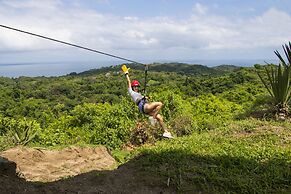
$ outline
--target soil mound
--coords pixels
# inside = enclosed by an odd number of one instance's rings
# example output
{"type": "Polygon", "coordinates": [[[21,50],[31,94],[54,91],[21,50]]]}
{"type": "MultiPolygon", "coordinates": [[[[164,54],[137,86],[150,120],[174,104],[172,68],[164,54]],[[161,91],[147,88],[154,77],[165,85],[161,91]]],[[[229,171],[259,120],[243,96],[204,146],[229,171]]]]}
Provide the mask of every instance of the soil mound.
{"type": "Polygon", "coordinates": [[[104,147],[90,148],[71,147],[61,150],[51,150],[21,147],[17,147],[0,153],[0,194],[13,194],[17,193],[30,194],[48,194],[53,193],[72,194],[118,193],[138,193],[142,194],[167,193],[176,193],[175,190],[167,185],[167,180],[159,176],[148,173],[145,167],[140,164],[139,160],[142,156],[137,157],[118,167],[116,162],[104,147]]]}
{"type": "Polygon", "coordinates": [[[50,182],[88,172],[95,170],[107,170],[112,169],[118,165],[114,158],[110,155],[105,147],[88,148],[72,147],[61,150],[51,150],[41,149],[22,147],[17,147],[5,151],[0,154],[0,158],[2,157],[7,159],[11,162],[1,162],[4,170],[6,169],[5,164],[6,166],[11,163],[16,163],[16,173],[21,177],[28,181],[33,181],[50,182]]]}

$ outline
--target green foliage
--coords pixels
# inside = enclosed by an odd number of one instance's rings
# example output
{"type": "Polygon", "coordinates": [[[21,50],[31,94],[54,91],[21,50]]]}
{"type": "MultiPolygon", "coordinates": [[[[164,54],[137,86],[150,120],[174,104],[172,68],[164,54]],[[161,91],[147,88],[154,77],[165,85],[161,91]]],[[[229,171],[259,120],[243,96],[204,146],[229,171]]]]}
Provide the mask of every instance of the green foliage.
{"type": "Polygon", "coordinates": [[[189,136],[169,141],[162,141],[151,147],[146,146],[141,148],[137,154],[140,156],[135,161],[135,168],[146,177],[146,175],[151,175],[151,179],[159,180],[169,187],[175,189],[177,193],[192,193],[193,191],[203,193],[289,193],[291,176],[290,167],[291,156],[290,147],[290,141],[282,142],[282,139],[287,138],[290,134],[290,124],[286,123],[289,126],[285,126],[281,123],[272,123],[255,120],[248,120],[246,121],[238,121],[211,131],[195,132],[189,136]]]}
{"type": "Polygon", "coordinates": [[[25,145],[32,141],[40,130],[40,126],[37,122],[33,120],[29,120],[25,118],[19,119],[7,118],[0,117],[0,133],[1,135],[6,137],[8,141],[6,142],[15,145],[25,145]]]}
{"type": "MultiPolygon", "coordinates": [[[[194,75],[200,75],[198,76],[205,75],[219,75],[224,73],[228,69],[224,68],[220,69],[221,68],[212,68],[205,66],[197,64],[193,64],[177,63],[162,63],[164,64],[158,63],[152,63],[154,64],[149,64],[149,71],[158,72],[173,72],[181,74],[194,75]]],[[[113,71],[113,72],[117,73],[121,70],[121,65],[117,65],[117,66],[104,67],[99,69],[94,69],[80,73],[79,75],[92,75],[96,74],[105,73],[109,71],[113,71]]],[[[131,68],[131,72],[133,70],[139,70],[143,71],[144,70],[144,66],[137,64],[126,64],[127,67],[131,68]]],[[[230,70],[234,69],[233,67],[228,70],[230,70]]]]}
{"type": "Polygon", "coordinates": [[[68,115],[64,115],[54,122],[38,136],[40,144],[51,146],[60,145],[64,145],[80,143],[105,145],[111,148],[117,148],[130,140],[130,132],[134,124],[134,118],[137,116],[127,100],[123,98],[120,104],[112,105],[107,103],[103,104],[99,103],[100,104],[85,103],[85,104],[76,106],[68,115]]]}
{"type": "Polygon", "coordinates": [[[289,47],[286,43],[283,47],[286,56],[288,61],[286,63],[285,61],[278,51],[275,51],[275,53],[280,60],[280,62],[278,66],[273,65],[269,65],[264,67],[265,73],[267,75],[267,79],[265,80],[261,74],[261,70],[260,72],[261,67],[258,65],[254,66],[257,68],[258,77],[259,76],[262,82],[267,89],[271,96],[273,97],[275,105],[278,106],[278,111],[279,113],[288,114],[288,103],[290,102],[291,96],[290,78],[291,74],[291,44],[289,41],[289,47]]]}
{"type": "Polygon", "coordinates": [[[193,130],[197,130],[212,129],[216,128],[222,125],[228,120],[232,119],[242,110],[242,106],[217,97],[211,94],[207,94],[209,95],[202,95],[198,97],[193,99],[191,103],[192,108],[193,122],[193,130]]]}
{"type": "Polygon", "coordinates": [[[195,127],[195,123],[193,119],[192,120],[192,116],[193,115],[185,113],[187,114],[182,114],[172,119],[171,120],[169,124],[170,124],[171,130],[173,132],[179,137],[180,136],[189,135],[195,130],[194,125],[195,127]]]}
{"type": "Polygon", "coordinates": [[[190,103],[187,101],[182,99],[181,95],[177,93],[173,93],[173,91],[171,90],[167,90],[157,93],[153,93],[152,96],[153,101],[159,101],[163,103],[162,113],[163,117],[167,120],[171,120],[171,119],[176,117],[177,116],[190,111],[191,107],[190,108],[190,103]]]}
{"type": "Polygon", "coordinates": [[[91,138],[91,143],[107,145],[112,148],[116,148],[129,141],[130,136],[130,132],[134,124],[134,123],[132,119],[128,117],[126,110],[122,105],[118,105],[114,106],[111,106],[109,110],[105,112],[100,116],[97,118],[93,124],[94,128],[93,129],[93,134],[91,138]]]}
{"type": "MultiPolygon", "coordinates": [[[[234,88],[227,90],[222,93],[218,95],[220,98],[225,99],[236,104],[242,105],[246,112],[247,111],[248,111],[260,97],[260,96],[264,96],[265,100],[266,91],[258,84],[254,83],[244,83],[246,84],[242,84],[238,85],[234,88]]],[[[260,104],[264,104],[262,103],[260,102],[260,104]]]]}
{"type": "MultiPolygon", "coordinates": [[[[39,77],[0,78],[0,112],[4,120],[12,118],[19,121],[25,117],[40,124],[40,129],[33,142],[39,146],[50,146],[80,144],[102,144],[112,148],[119,147],[129,141],[136,144],[150,143],[159,140],[162,132],[158,126],[152,127],[148,125],[147,118],[138,112],[138,108],[131,100],[127,93],[126,82],[119,72],[119,65],[98,70],[58,77],[39,77]],[[137,127],[138,123],[143,123],[144,127],[137,127]]],[[[152,64],[149,68],[147,93],[151,96],[151,101],[161,101],[164,105],[161,112],[167,125],[172,132],[179,136],[188,135],[197,130],[214,129],[235,118],[238,113],[245,111],[255,103],[261,103],[257,97],[262,90],[256,80],[255,73],[252,68],[242,68],[228,67],[210,68],[198,65],[176,64],[152,64]]],[[[143,85],[144,81],[144,67],[132,65],[131,78],[138,79],[143,85]]],[[[11,129],[1,127],[0,136],[6,135],[11,129]]]]}
{"type": "MultiPolygon", "coordinates": [[[[211,94],[201,95],[197,97],[184,99],[182,98],[181,94],[173,94],[170,90],[157,93],[153,93],[153,98],[156,99],[164,104],[162,111],[162,114],[167,122],[169,120],[169,124],[172,129],[178,136],[182,135],[189,134],[196,130],[207,130],[214,129],[224,124],[226,121],[234,119],[244,108],[238,103],[232,102],[223,98],[218,97],[211,94]]],[[[250,99],[253,100],[254,98],[250,99]]]]}
{"type": "Polygon", "coordinates": [[[130,143],[131,144],[135,146],[140,146],[144,144],[152,144],[159,140],[161,140],[161,135],[163,132],[161,128],[157,128],[157,126],[152,126],[149,121],[143,120],[139,120],[136,125],[131,132],[130,143]]]}
{"type": "MultiPolygon", "coordinates": [[[[23,144],[42,146],[63,146],[75,144],[83,145],[102,144],[113,150],[113,155],[122,163],[128,161],[131,154],[118,150],[129,143],[138,146],[145,144],[155,144],[155,146],[145,146],[133,152],[140,156],[134,160],[132,165],[143,175],[149,175],[151,179],[149,183],[153,186],[153,177],[162,181],[156,184],[164,184],[180,193],[191,193],[195,192],[210,193],[286,193],[290,190],[290,164],[291,158],[290,123],[284,122],[263,121],[254,119],[248,119],[249,114],[253,117],[260,110],[262,115],[270,114],[270,99],[265,96],[267,91],[262,88],[253,68],[220,67],[215,69],[198,66],[188,66],[184,64],[155,64],[149,71],[147,92],[153,101],[161,101],[164,105],[161,112],[168,127],[178,137],[170,141],[161,140],[162,129],[157,126],[151,126],[146,117],[139,113],[137,107],[127,94],[126,82],[119,72],[120,67],[114,66],[96,71],[92,70],[83,74],[72,73],[71,75],[59,77],[38,77],[0,78],[0,150],[16,145],[23,144]],[[242,113],[246,113],[244,119],[236,120],[242,113]]],[[[142,84],[144,76],[143,67],[133,65],[132,70],[132,79],[138,79],[142,84]]],[[[283,65],[281,69],[283,74],[283,65]]]]}
{"type": "Polygon", "coordinates": [[[38,123],[35,122],[37,121],[28,121],[25,118],[15,122],[12,121],[10,126],[8,127],[11,127],[9,131],[13,133],[13,140],[16,145],[25,145],[27,144],[35,138],[36,134],[40,131],[40,127],[38,123]]]}
{"type": "Polygon", "coordinates": [[[71,117],[67,115],[63,115],[53,122],[49,124],[49,126],[44,129],[38,134],[37,139],[37,145],[50,146],[64,145],[77,144],[78,142],[82,142],[83,139],[86,139],[86,134],[82,134],[81,131],[75,130],[74,129],[69,127],[69,122],[71,118],[71,117]],[[82,139],[79,138],[82,137],[82,139]]]}

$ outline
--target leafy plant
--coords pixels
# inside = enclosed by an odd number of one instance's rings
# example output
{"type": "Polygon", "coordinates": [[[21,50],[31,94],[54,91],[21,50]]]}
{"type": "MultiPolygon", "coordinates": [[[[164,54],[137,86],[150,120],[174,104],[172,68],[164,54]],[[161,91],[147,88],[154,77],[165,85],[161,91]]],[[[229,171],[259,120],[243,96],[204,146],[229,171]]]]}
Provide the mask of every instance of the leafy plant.
{"type": "Polygon", "coordinates": [[[267,76],[267,79],[264,79],[263,75],[261,73],[260,69],[261,69],[259,65],[255,65],[256,69],[257,69],[257,73],[261,80],[264,85],[272,97],[274,101],[278,116],[282,119],[285,119],[286,117],[289,113],[289,108],[288,103],[290,102],[291,98],[290,76],[291,72],[291,44],[289,41],[289,45],[286,44],[282,46],[288,61],[286,62],[278,51],[274,51],[276,55],[280,60],[279,66],[268,64],[269,65],[264,67],[265,72],[267,76]]]}
{"type": "Polygon", "coordinates": [[[15,124],[13,130],[12,130],[14,134],[13,135],[14,140],[16,144],[21,145],[25,145],[27,144],[34,139],[36,135],[40,128],[39,124],[34,121],[29,121],[24,118],[24,119],[15,124]]]}
{"type": "Polygon", "coordinates": [[[3,118],[1,119],[0,120],[0,129],[4,132],[6,132],[1,135],[5,135],[7,139],[11,139],[11,143],[15,145],[25,145],[32,141],[40,130],[40,124],[35,121],[27,120],[26,118],[18,119],[17,120],[12,118],[3,118]]]}

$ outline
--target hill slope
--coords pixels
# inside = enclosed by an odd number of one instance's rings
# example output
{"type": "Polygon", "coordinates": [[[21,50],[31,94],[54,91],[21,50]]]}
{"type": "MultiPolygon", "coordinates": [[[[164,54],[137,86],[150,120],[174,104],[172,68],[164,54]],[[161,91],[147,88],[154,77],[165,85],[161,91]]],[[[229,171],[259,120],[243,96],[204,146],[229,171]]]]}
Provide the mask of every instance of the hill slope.
{"type": "MultiPolygon", "coordinates": [[[[227,72],[230,72],[237,68],[234,66],[228,66],[226,65],[214,68],[212,68],[205,66],[196,64],[174,63],[154,63],[148,65],[149,69],[149,71],[158,72],[173,72],[186,75],[219,75],[223,74],[227,72]]],[[[76,75],[83,75],[81,76],[91,75],[109,72],[112,71],[119,72],[121,68],[121,65],[117,65],[115,66],[105,67],[98,69],[94,69],[82,72],[76,75]]],[[[139,70],[143,71],[144,70],[144,66],[135,64],[127,64],[128,67],[135,70],[139,70]]]]}
{"type": "MultiPolygon", "coordinates": [[[[93,171],[87,172],[71,177],[64,177],[60,180],[48,183],[34,182],[27,182],[23,179],[18,178],[15,174],[0,174],[0,189],[9,193],[118,193],[229,193],[290,193],[291,189],[290,184],[291,176],[290,167],[291,156],[290,127],[290,123],[271,123],[264,121],[251,119],[242,121],[232,122],[225,126],[211,131],[195,132],[191,135],[174,139],[170,141],[165,140],[157,142],[155,145],[149,145],[139,148],[133,152],[133,156],[127,155],[123,155],[125,162],[116,169],[112,170],[93,171]]],[[[78,149],[79,155],[83,154],[82,150],[87,149],[78,149]]],[[[86,164],[86,161],[81,160],[80,165],[86,164]]],[[[25,155],[18,159],[25,160],[25,155]]],[[[55,151],[63,154],[63,150],[55,151]]],[[[66,165],[64,165],[62,170],[66,170],[66,165]]],[[[98,156],[98,153],[91,153],[93,155],[98,156]]],[[[44,172],[43,176],[50,176],[44,172]]],[[[40,156],[41,152],[35,150],[40,156]]],[[[27,156],[27,162],[31,158],[27,156]]],[[[52,166],[55,164],[46,164],[52,166]]]]}

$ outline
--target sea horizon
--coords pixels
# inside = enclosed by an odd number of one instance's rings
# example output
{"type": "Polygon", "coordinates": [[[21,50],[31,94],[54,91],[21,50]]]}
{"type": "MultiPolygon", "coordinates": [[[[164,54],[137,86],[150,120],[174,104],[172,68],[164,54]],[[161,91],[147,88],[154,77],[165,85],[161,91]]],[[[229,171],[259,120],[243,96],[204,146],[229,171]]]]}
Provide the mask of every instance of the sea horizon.
{"type": "MultiPolygon", "coordinates": [[[[98,69],[104,67],[119,65],[127,62],[121,61],[62,61],[57,62],[37,62],[15,63],[6,63],[0,64],[0,77],[6,77],[15,78],[23,76],[30,77],[39,77],[43,76],[48,77],[54,77],[67,75],[74,72],[79,73],[93,69],[98,69]]],[[[271,63],[278,64],[279,61],[275,59],[209,59],[199,59],[195,60],[140,60],[139,62],[147,64],[158,63],[184,63],[192,65],[201,65],[209,67],[213,67],[223,65],[232,65],[242,67],[249,67],[255,64],[262,64],[271,63]]]]}

